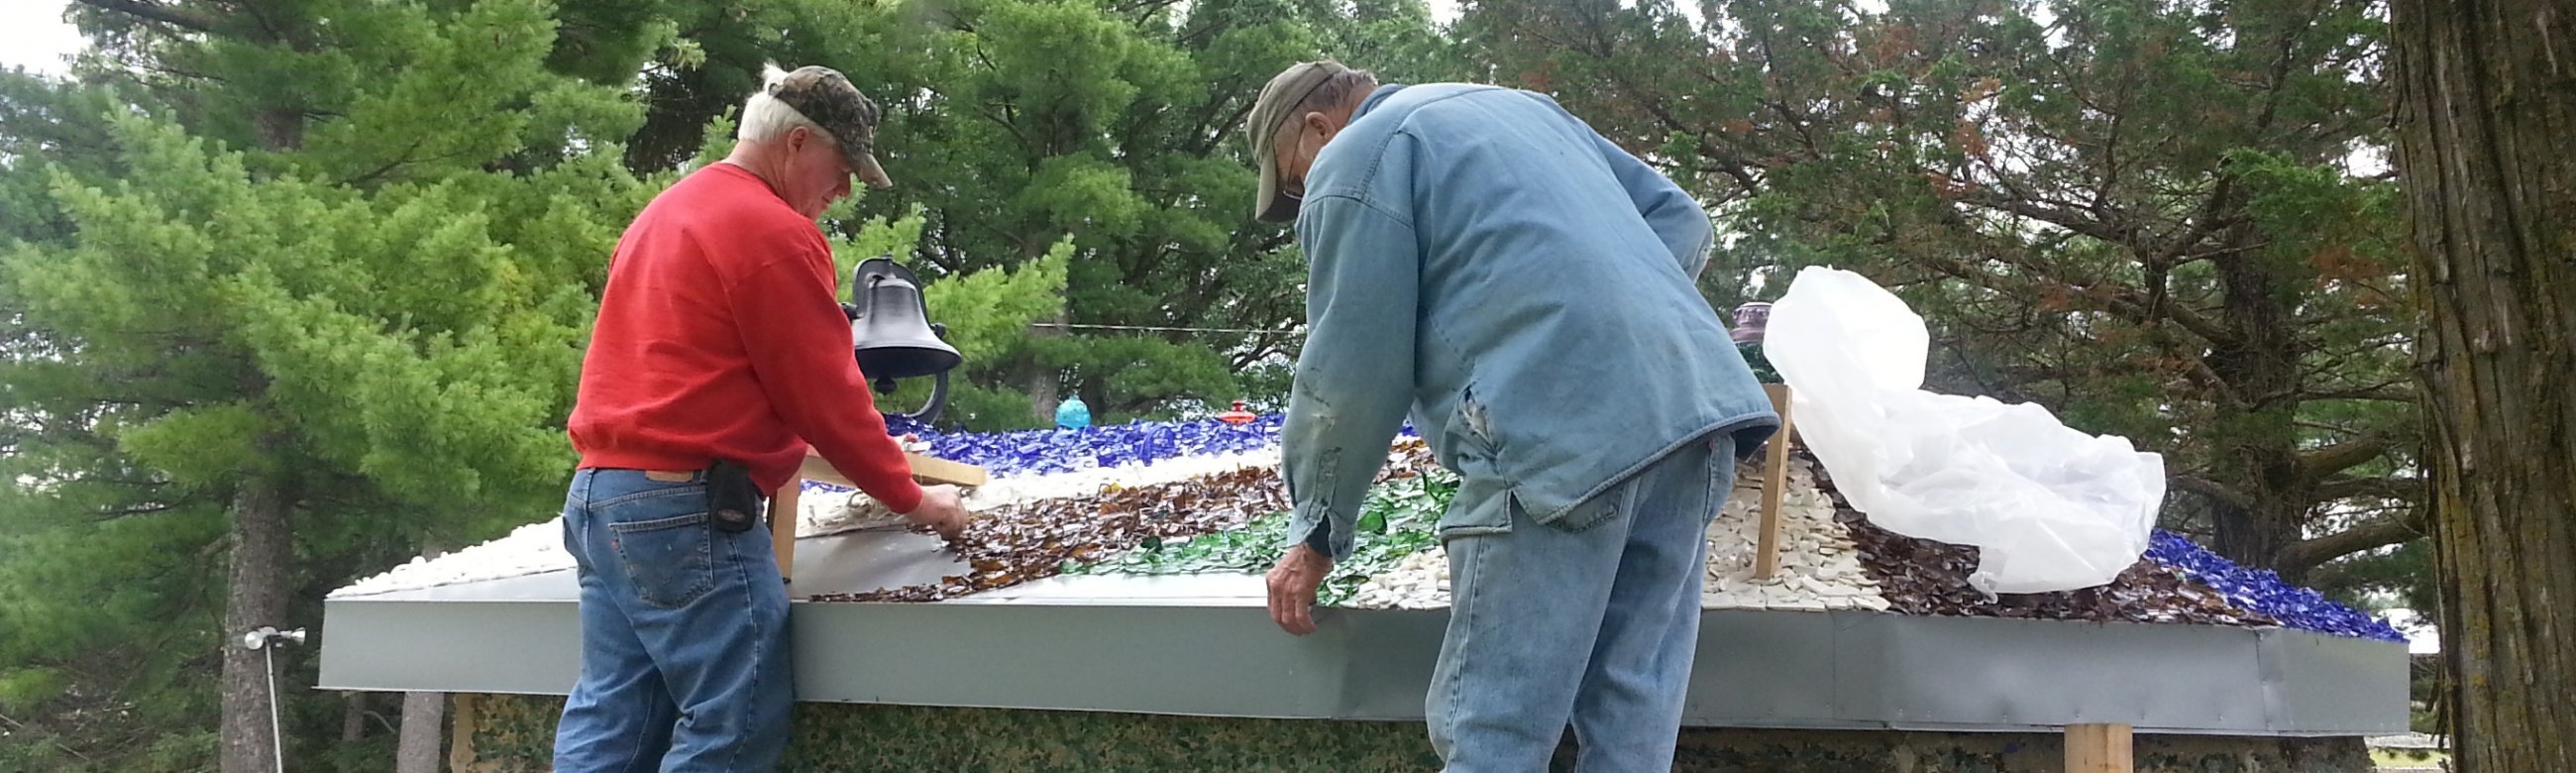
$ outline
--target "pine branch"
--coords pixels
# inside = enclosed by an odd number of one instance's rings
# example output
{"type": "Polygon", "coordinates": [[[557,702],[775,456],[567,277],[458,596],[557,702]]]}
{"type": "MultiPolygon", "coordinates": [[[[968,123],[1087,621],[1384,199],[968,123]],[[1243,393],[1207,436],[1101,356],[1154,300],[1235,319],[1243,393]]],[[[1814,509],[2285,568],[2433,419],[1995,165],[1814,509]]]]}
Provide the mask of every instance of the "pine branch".
{"type": "Polygon", "coordinates": [[[125,507],[103,508],[95,513],[98,521],[109,521],[128,517],[158,513],[179,509],[186,503],[169,503],[171,504],[141,505],[125,507]]]}
{"type": "Polygon", "coordinates": [[[77,3],[102,10],[121,13],[202,33],[214,33],[216,24],[214,19],[197,12],[138,0],[73,0],[77,3]]]}
{"type": "Polygon", "coordinates": [[[2242,509],[2251,509],[2254,503],[2251,497],[2232,487],[2199,476],[2186,474],[2176,474],[2168,479],[2178,488],[2201,495],[2233,508],[2242,509]]]}
{"type": "Polygon", "coordinates": [[[2389,450],[2393,444],[2385,437],[2371,435],[2326,446],[2300,454],[2299,461],[2303,476],[2312,481],[2321,481],[2335,474],[2378,458],[2389,450]]]}
{"type": "MultiPolygon", "coordinates": [[[[96,761],[80,751],[62,743],[60,739],[52,736],[49,732],[48,740],[57,748],[80,759],[85,762],[95,765],[96,761]]],[[[28,726],[19,721],[0,713],[0,722],[4,722],[22,732],[29,730],[28,726]]]]}
{"type": "Polygon", "coordinates": [[[2315,498],[2322,502],[2357,497],[2366,497],[2407,503],[2411,506],[2423,498],[2423,481],[2397,477],[2347,477],[2323,482],[2315,490],[2315,498]]]}
{"type": "Polygon", "coordinates": [[[2332,400],[2353,400],[2410,403],[2416,402],[2418,396],[2412,391],[2396,385],[2383,385],[2356,389],[2336,390],[2303,393],[2300,397],[2303,401],[2332,400]]]}
{"type": "Polygon", "coordinates": [[[2294,543],[2282,549],[2276,556],[2276,570],[2288,575],[2296,575],[2340,557],[2387,546],[2401,544],[2425,536],[2426,509],[2416,508],[2403,513],[2379,517],[2337,533],[2294,543]]]}

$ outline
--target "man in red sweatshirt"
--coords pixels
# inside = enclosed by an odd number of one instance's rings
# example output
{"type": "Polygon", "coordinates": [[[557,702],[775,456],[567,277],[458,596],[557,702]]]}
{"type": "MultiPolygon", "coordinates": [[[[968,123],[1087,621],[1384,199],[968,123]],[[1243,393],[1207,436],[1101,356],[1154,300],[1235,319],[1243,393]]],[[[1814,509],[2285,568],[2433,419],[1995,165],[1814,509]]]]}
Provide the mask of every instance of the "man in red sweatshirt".
{"type": "Polygon", "coordinates": [[[853,174],[877,189],[892,185],[870,151],[880,110],[838,72],[816,66],[785,73],[773,69],[744,107],[736,148],[724,161],[696,171],[658,196],[627,229],[614,253],[568,430],[581,458],[564,510],[565,542],[578,564],[584,665],[557,728],[556,771],[759,771],[773,768],[786,743],[792,684],[785,627],[788,602],[767,531],[757,524],[758,504],[735,492],[772,492],[791,482],[809,446],[879,503],[952,537],[967,519],[954,486],[919,487],[855,365],[849,322],[837,302],[833,258],[815,219],[833,202],[850,194],[853,174]]]}

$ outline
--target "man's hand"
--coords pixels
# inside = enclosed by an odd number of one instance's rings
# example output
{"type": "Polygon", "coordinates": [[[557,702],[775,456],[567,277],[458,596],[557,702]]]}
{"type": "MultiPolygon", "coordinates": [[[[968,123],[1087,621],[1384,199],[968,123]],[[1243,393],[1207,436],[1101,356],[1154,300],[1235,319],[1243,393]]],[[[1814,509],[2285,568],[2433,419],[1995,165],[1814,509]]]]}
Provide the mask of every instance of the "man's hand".
{"type": "Polygon", "coordinates": [[[920,504],[910,512],[902,514],[910,523],[930,527],[945,539],[953,541],[959,536],[972,516],[964,507],[957,487],[950,485],[925,486],[920,504]]]}
{"type": "Polygon", "coordinates": [[[1301,636],[1316,631],[1309,612],[1317,598],[1317,590],[1331,570],[1332,559],[1302,543],[1290,548],[1267,575],[1268,608],[1275,622],[1288,633],[1301,636]]]}

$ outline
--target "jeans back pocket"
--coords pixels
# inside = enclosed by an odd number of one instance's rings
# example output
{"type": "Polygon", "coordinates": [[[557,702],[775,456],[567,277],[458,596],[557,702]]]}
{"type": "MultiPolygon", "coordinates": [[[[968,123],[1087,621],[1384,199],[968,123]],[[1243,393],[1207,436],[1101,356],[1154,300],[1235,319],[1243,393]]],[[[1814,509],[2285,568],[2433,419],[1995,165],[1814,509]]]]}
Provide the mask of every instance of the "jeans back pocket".
{"type": "Polygon", "coordinates": [[[595,514],[607,521],[612,545],[637,597],[647,605],[662,608],[677,608],[693,602],[710,591],[713,585],[712,550],[713,536],[702,500],[695,488],[655,493],[602,508],[595,514]]]}

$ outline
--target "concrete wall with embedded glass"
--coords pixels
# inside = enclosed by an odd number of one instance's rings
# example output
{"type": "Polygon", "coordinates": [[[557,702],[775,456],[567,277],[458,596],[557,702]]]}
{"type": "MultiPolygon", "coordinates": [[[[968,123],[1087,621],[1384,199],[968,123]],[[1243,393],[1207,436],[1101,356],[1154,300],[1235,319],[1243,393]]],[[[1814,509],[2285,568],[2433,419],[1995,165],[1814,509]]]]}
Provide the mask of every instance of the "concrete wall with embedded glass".
{"type": "MultiPolygon", "coordinates": [[[[1391,773],[1439,770],[1420,723],[1214,718],[1096,712],[965,709],[804,702],[796,711],[792,743],[781,769],[788,773],[1218,773],[1391,773]]],[[[2063,770],[2063,746],[2055,734],[1773,730],[1685,728],[1677,752],[1675,773],[2034,773],[2063,770]]],[[[2360,738],[2263,738],[2186,735],[2138,736],[2134,769],[2140,773],[2364,773],[2373,769],[2360,738]]],[[[456,695],[450,759],[456,773],[537,773],[547,770],[559,697],[456,695]]],[[[1571,770],[1572,743],[1560,751],[1555,770],[1571,770]]]]}

